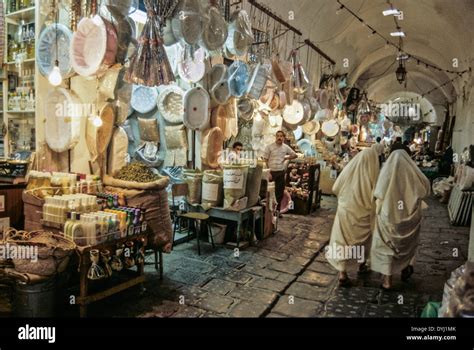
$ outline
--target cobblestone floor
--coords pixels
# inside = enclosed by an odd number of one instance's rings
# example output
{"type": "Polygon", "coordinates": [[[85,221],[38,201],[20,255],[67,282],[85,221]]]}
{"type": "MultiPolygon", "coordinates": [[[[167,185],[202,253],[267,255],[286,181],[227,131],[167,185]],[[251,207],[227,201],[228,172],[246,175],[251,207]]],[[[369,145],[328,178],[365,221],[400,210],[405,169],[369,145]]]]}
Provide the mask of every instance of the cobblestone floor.
{"type": "Polygon", "coordinates": [[[280,223],[280,229],[277,234],[259,243],[257,247],[246,248],[236,257],[234,251],[221,247],[214,251],[206,244],[201,256],[197,256],[196,241],[177,246],[172,254],[165,256],[165,269],[164,280],[160,281],[152,265],[147,267],[148,277],[145,293],[141,294],[137,289],[127,291],[90,307],[90,316],[109,317],[418,317],[427,301],[441,301],[443,287],[451,272],[467,259],[469,229],[450,226],[446,206],[433,199],[429,199],[429,208],[425,213],[417,264],[411,280],[407,283],[401,282],[399,276],[394,277],[395,290],[390,292],[381,292],[379,288],[381,276],[374,272],[360,279],[355,271],[349,271],[354,286],[340,289],[337,284],[337,273],[326,261],[323,250],[328,243],[337,203],[334,197],[324,197],[321,209],[311,217],[286,215],[280,223]]]}
{"type": "MultiPolygon", "coordinates": [[[[324,256],[324,248],[328,243],[337,203],[335,197],[324,197],[321,210],[309,217],[287,215],[281,220],[279,232],[255,246],[242,250],[238,256],[228,248],[220,247],[213,251],[210,245],[205,244],[200,257],[197,253],[196,241],[178,245],[172,254],[165,255],[164,279],[160,281],[157,273],[152,265],[146,267],[147,279],[145,292],[136,287],[89,306],[89,317],[418,317],[428,301],[441,301],[443,287],[451,272],[467,259],[469,228],[452,227],[449,223],[446,206],[433,199],[427,201],[430,207],[425,213],[415,274],[408,283],[402,283],[397,275],[394,280],[394,292],[381,292],[379,288],[381,277],[376,272],[359,279],[355,271],[349,271],[354,286],[340,289],[337,284],[337,273],[327,262],[324,256]]],[[[78,316],[78,310],[74,307],[63,309],[65,316],[78,316]]],[[[1,295],[6,289],[0,289],[0,299],[8,300],[1,295]]],[[[0,314],[6,314],[0,306],[0,314]]]]}

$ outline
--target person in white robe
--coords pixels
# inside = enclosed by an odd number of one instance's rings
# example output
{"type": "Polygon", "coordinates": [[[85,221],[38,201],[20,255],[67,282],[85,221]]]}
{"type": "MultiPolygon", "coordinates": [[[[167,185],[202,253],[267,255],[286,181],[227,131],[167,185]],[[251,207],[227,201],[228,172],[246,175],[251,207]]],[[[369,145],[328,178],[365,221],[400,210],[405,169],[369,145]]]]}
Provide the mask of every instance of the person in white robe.
{"type": "Polygon", "coordinates": [[[422,210],[427,206],[423,201],[430,193],[430,182],[404,150],[396,150],[390,156],[381,171],[374,193],[377,209],[376,226],[372,243],[370,260],[372,270],[381,273],[383,277],[382,289],[388,289],[392,288],[392,275],[402,272],[402,279],[407,279],[413,272],[413,267],[415,256],[419,242],[419,236],[422,218],[422,210]]]}
{"type": "Polygon", "coordinates": [[[326,254],[329,263],[339,271],[339,282],[342,286],[350,284],[347,272],[347,265],[358,262],[363,268],[368,257],[375,220],[375,201],[373,197],[373,191],[376,184],[380,169],[378,154],[374,149],[365,149],[354,157],[344,169],[333,186],[333,191],[338,199],[338,206],[332,230],[330,242],[326,254]]]}

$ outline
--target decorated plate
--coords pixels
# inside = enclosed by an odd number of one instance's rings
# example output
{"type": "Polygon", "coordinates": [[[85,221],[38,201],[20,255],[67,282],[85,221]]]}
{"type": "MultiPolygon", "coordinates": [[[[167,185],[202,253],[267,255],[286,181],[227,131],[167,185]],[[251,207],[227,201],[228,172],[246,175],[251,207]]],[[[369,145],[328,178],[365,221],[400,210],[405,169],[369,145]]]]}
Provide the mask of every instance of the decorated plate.
{"type": "Polygon", "coordinates": [[[36,58],[39,70],[42,75],[46,77],[50,74],[55,64],[56,58],[59,62],[59,67],[63,78],[71,76],[73,72],[70,56],[70,47],[72,39],[72,33],[70,29],[61,24],[49,24],[40,34],[36,48],[36,58]],[[57,49],[56,46],[56,35],[57,37],[57,49]],[[58,57],[55,55],[58,50],[58,57]]]}
{"type": "Polygon", "coordinates": [[[157,103],[158,93],[156,89],[151,87],[147,87],[139,85],[135,85],[133,89],[131,101],[131,105],[133,109],[142,114],[148,113],[152,111],[156,107],[157,103]]]}

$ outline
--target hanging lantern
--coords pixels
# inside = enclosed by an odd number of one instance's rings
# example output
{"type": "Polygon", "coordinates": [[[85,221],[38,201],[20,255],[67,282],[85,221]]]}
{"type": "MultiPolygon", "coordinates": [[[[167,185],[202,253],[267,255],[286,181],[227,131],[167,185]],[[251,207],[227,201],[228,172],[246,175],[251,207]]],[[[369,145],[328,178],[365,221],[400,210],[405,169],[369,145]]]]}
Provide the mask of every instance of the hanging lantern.
{"type": "Polygon", "coordinates": [[[397,81],[401,84],[406,80],[407,71],[406,70],[403,63],[403,60],[400,60],[399,66],[396,72],[397,81]]]}

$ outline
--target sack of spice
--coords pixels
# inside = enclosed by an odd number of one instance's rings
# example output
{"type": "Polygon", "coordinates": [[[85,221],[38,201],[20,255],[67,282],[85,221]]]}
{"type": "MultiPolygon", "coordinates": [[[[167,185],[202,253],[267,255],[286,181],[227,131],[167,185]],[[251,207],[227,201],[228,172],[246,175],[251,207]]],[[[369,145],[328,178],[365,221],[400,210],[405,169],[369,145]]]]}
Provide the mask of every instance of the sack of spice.
{"type": "Polygon", "coordinates": [[[247,207],[252,207],[257,205],[259,197],[261,185],[262,176],[264,164],[262,161],[259,161],[255,167],[250,167],[248,171],[248,176],[246,190],[246,195],[248,198],[247,207]]]}
{"type": "Polygon", "coordinates": [[[189,204],[201,204],[202,181],[203,175],[199,169],[195,170],[191,169],[183,169],[183,178],[185,182],[188,186],[188,191],[187,200],[189,204]]]}
{"type": "Polygon", "coordinates": [[[239,200],[245,196],[246,192],[246,188],[248,173],[249,168],[248,165],[225,165],[224,168],[224,209],[234,209],[233,207],[239,200]]]}
{"type": "Polygon", "coordinates": [[[206,170],[203,175],[202,186],[202,205],[204,209],[208,209],[212,207],[216,207],[221,206],[223,198],[223,175],[222,171],[212,170],[206,170]]]}
{"type": "Polygon", "coordinates": [[[144,164],[138,162],[134,162],[122,168],[114,178],[105,174],[103,184],[111,186],[141,190],[161,188],[166,188],[169,182],[168,178],[154,173],[151,169],[144,164]]]}

